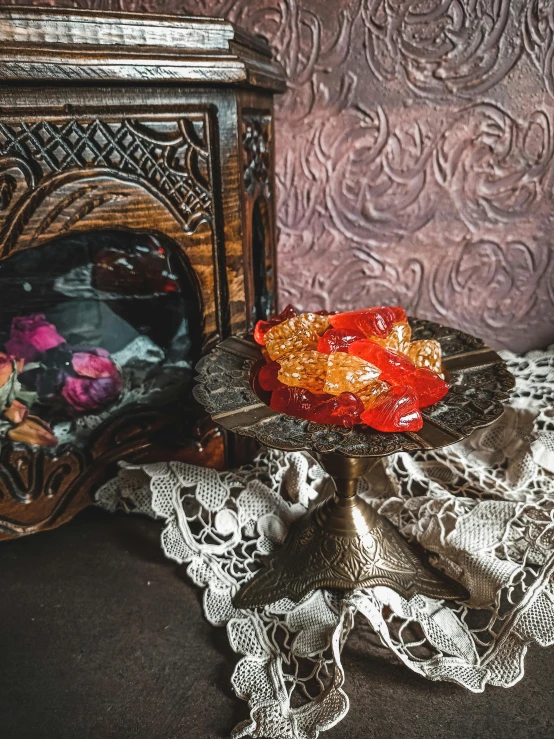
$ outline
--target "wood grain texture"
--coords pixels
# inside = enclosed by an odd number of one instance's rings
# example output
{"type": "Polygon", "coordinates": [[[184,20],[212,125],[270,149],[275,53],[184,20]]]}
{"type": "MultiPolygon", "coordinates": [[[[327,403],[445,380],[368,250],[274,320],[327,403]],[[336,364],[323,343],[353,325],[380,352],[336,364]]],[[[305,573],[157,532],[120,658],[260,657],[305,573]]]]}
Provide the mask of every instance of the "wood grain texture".
{"type": "Polygon", "coordinates": [[[211,84],[239,84],[284,91],[285,82],[281,72],[272,61],[269,48],[264,40],[247,34],[225,20],[155,15],[81,12],[63,13],[42,6],[41,14],[21,8],[3,13],[0,19],[0,76],[7,80],[22,81],[44,80],[93,81],[166,81],[211,84]]]}
{"type": "Polygon", "coordinates": [[[386,0],[338,0],[331,6],[322,0],[206,0],[202,4],[192,0],[50,0],[50,5],[221,16],[267,38],[286,71],[288,91],[276,103],[276,140],[281,304],[290,301],[307,308],[347,308],[375,302],[400,302],[413,314],[473,332],[495,347],[522,350],[543,346],[554,340],[553,158],[554,76],[551,60],[554,37],[551,0],[460,0],[432,0],[423,6],[386,0]]]}
{"type": "MultiPolygon", "coordinates": [[[[20,10],[0,14],[0,261],[68,234],[116,228],[156,234],[172,247],[188,278],[183,288],[200,308],[199,349],[204,352],[230,334],[250,328],[259,290],[274,292],[275,245],[273,169],[273,91],[282,87],[282,71],[272,60],[267,44],[222,21],[85,13],[36,12],[20,10]],[[252,197],[262,191],[267,203],[264,239],[268,272],[261,287],[252,280],[252,197]],[[263,129],[263,168],[259,148],[245,156],[244,120],[261,110],[263,129]],[[168,76],[165,60],[155,75],[134,74],[153,58],[172,58],[178,75],[168,76]],[[240,75],[229,74],[230,65],[240,69],[240,75]],[[37,79],[50,81],[48,85],[36,86],[37,79]],[[204,64],[209,74],[197,77],[204,64]]],[[[3,444],[0,462],[0,540],[60,525],[89,503],[93,492],[120,460],[148,461],[168,458],[220,467],[250,459],[253,449],[233,443],[184,397],[163,408],[135,407],[103,423],[84,449],[67,444],[48,451],[3,444]]]]}

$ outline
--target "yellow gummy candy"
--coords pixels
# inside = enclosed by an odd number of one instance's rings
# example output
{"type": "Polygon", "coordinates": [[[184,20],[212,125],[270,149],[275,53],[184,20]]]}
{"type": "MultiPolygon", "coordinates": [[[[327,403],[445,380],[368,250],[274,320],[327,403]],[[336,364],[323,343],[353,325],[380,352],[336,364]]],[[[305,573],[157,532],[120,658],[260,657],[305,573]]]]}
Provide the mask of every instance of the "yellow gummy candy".
{"type": "Polygon", "coordinates": [[[427,368],[438,374],[442,373],[441,351],[441,347],[439,342],[435,340],[418,340],[410,343],[408,348],[407,355],[416,367],[422,367],[427,368]]]}
{"type": "Polygon", "coordinates": [[[371,340],[387,349],[389,349],[401,353],[407,353],[410,344],[411,334],[411,328],[408,322],[398,322],[393,325],[388,336],[382,339],[372,336],[371,340]]]}
{"type": "Polygon", "coordinates": [[[338,395],[343,392],[348,392],[355,393],[365,387],[379,376],[380,372],[378,368],[366,361],[356,356],[340,352],[328,355],[328,364],[326,380],[323,391],[332,395],[338,395]]]}
{"type": "Polygon", "coordinates": [[[322,393],[326,378],[329,355],[317,351],[307,350],[297,355],[285,357],[281,361],[280,370],[278,374],[278,380],[284,384],[293,387],[301,387],[316,393],[322,393]]]}
{"type": "Polygon", "coordinates": [[[365,410],[367,410],[375,405],[381,396],[389,390],[390,386],[388,383],[377,379],[371,382],[366,386],[356,392],[357,397],[361,400],[364,405],[365,410]]]}
{"type": "Polygon", "coordinates": [[[301,352],[306,349],[316,349],[319,337],[329,325],[327,317],[308,313],[304,313],[289,319],[273,327],[265,335],[265,347],[271,359],[278,361],[283,357],[301,352]]]}

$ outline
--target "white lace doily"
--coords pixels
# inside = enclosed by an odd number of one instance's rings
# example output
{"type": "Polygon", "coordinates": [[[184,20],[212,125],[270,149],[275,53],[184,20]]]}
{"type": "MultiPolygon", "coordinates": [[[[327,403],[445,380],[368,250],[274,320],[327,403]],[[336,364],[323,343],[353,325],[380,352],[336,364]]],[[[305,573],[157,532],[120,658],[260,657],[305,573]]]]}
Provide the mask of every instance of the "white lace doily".
{"type": "Polygon", "coordinates": [[[469,440],[440,451],[390,457],[385,468],[362,485],[365,498],[397,526],[402,535],[432,551],[434,563],[464,584],[471,596],[467,603],[452,603],[415,595],[409,602],[384,586],[360,590],[346,596],[328,591],[316,591],[297,605],[286,599],[259,611],[238,611],[231,604],[232,593],[257,569],[257,558],[281,545],[290,523],[329,490],[329,480],[308,455],[265,451],[253,465],[227,474],[180,463],[165,463],[140,467],[123,465],[117,477],[98,491],[97,503],[110,511],[119,507],[163,519],[162,547],[168,557],[186,565],[191,580],[204,590],[204,614],[212,624],[226,627],[231,646],[241,657],[231,678],[237,695],[250,703],[250,719],[237,726],[232,736],[271,739],[312,739],[339,722],[348,710],[341,649],[357,619],[366,619],[380,639],[410,669],[432,680],[450,680],[478,693],[488,684],[509,687],[522,677],[525,651],[531,642],[546,646],[554,643],[554,381],[554,345],[545,352],[532,352],[523,357],[503,354],[517,379],[516,390],[504,416],[493,427],[474,433],[469,440]]]}

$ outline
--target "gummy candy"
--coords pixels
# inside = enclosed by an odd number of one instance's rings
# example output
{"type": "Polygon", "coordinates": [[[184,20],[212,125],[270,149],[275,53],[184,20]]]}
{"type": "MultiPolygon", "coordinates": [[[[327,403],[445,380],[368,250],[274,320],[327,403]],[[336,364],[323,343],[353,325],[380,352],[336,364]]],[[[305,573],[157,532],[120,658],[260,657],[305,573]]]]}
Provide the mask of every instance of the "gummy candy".
{"type": "Polygon", "coordinates": [[[408,385],[392,387],[376,404],[361,415],[361,420],[369,426],[379,431],[389,432],[419,431],[423,425],[423,420],[419,409],[418,398],[415,390],[408,385]]]}
{"type": "Polygon", "coordinates": [[[280,365],[276,362],[270,360],[268,363],[261,367],[257,377],[260,387],[266,391],[272,391],[280,389],[283,385],[278,379],[278,374],[280,370],[280,365]]]}
{"type": "Polygon", "coordinates": [[[418,340],[410,343],[408,348],[407,355],[416,367],[425,367],[438,374],[442,373],[441,352],[441,346],[439,342],[435,340],[418,340]]]}
{"type": "Polygon", "coordinates": [[[306,350],[316,350],[318,338],[317,334],[305,329],[301,329],[293,335],[287,338],[281,337],[272,337],[266,339],[266,346],[269,355],[272,360],[279,361],[286,356],[300,353],[306,350]]]}
{"type": "Polygon", "coordinates": [[[372,340],[391,350],[402,353],[406,353],[408,350],[411,338],[411,328],[408,322],[399,322],[394,323],[388,336],[383,339],[376,337],[372,337],[372,340]]]}
{"type": "Polygon", "coordinates": [[[328,364],[326,380],[323,390],[327,393],[334,395],[338,395],[344,392],[350,392],[355,393],[365,387],[373,380],[380,376],[380,369],[358,357],[340,352],[328,355],[328,364]]]}
{"type": "Polygon", "coordinates": [[[393,312],[394,316],[394,322],[400,322],[407,323],[408,319],[407,315],[404,309],[400,306],[387,306],[393,312]]]}
{"type": "Polygon", "coordinates": [[[289,304],[285,308],[279,315],[266,321],[262,320],[257,322],[254,331],[254,339],[258,344],[263,345],[265,344],[265,335],[273,326],[277,325],[290,318],[295,316],[299,313],[293,306],[289,304]]]}
{"type": "Polygon", "coordinates": [[[420,408],[425,408],[437,402],[443,398],[448,391],[449,387],[447,383],[431,370],[424,368],[416,368],[407,381],[415,390],[418,396],[419,404],[420,408]]]}
{"type": "Polygon", "coordinates": [[[304,316],[307,322],[311,324],[314,331],[320,336],[329,328],[329,320],[328,315],[324,312],[317,313],[303,313],[302,316],[304,316]]]}
{"type": "Polygon", "coordinates": [[[270,406],[273,410],[287,414],[307,419],[317,406],[326,400],[330,399],[331,396],[322,394],[316,395],[303,388],[284,386],[273,392],[270,401],[270,406]]]}
{"type": "Polygon", "coordinates": [[[350,329],[334,329],[332,328],[327,330],[319,340],[318,345],[318,351],[328,354],[336,352],[348,352],[348,346],[355,341],[365,338],[365,335],[358,331],[350,329]]]}
{"type": "Polygon", "coordinates": [[[328,318],[308,313],[304,313],[299,316],[293,317],[269,329],[265,336],[265,343],[266,349],[271,359],[277,360],[290,354],[295,354],[307,349],[316,349],[319,337],[328,327],[328,318]]]}
{"type": "Polygon", "coordinates": [[[279,381],[288,386],[305,388],[313,392],[323,392],[326,379],[328,360],[328,355],[318,351],[308,350],[282,359],[278,377],[279,381]]]}
{"type": "MultiPolygon", "coordinates": [[[[405,356],[385,349],[371,340],[367,339],[352,343],[349,348],[349,352],[377,366],[381,371],[380,379],[394,385],[409,385],[415,389],[418,395],[420,407],[426,407],[440,400],[448,391],[449,385],[434,372],[426,368],[418,368],[405,356]]],[[[356,393],[361,397],[361,392],[356,393]]]]}
{"type": "Polygon", "coordinates": [[[386,382],[378,379],[371,382],[366,386],[356,392],[357,397],[362,401],[365,410],[367,410],[375,405],[381,396],[388,392],[390,385],[386,382]]]}
{"type": "Polygon", "coordinates": [[[415,371],[415,366],[408,358],[396,352],[388,350],[373,340],[364,339],[352,343],[348,348],[348,352],[353,355],[357,356],[374,365],[381,371],[380,379],[388,382],[392,384],[404,384],[406,381],[406,375],[415,371]]]}
{"type": "Polygon", "coordinates": [[[315,423],[341,425],[350,429],[355,424],[360,422],[360,414],[364,412],[364,406],[360,399],[351,393],[345,392],[337,396],[321,402],[313,411],[309,412],[309,419],[315,423]]]}
{"type": "Polygon", "coordinates": [[[407,320],[406,314],[402,308],[396,306],[390,307],[377,307],[337,314],[329,316],[329,322],[335,328],[341,328],[354,329],[360,331],[367,336],[376,336],[380,338],[385,338],[390,332],[394,323],[407,320]]]}
{"type": "Polygon", "coordinates": [[[258,381],[261,388],[272,393],[270,405],[275,410],[318,423],[338,425],[350,428],[357,423],[365,423],[379,431],[389,432],[418,431],[424,425],[420,410],[441,400],[450,388],[440,375],[442,369],[440,344],[433,340],[418,340],[411,343],[411,328],[401,307],[378,307],[336,314],[325,311],[297,314],[293,306],[288,306],[279,317],[256,324],[255,339],[263,346],[262,351],[267,363],[259,372],[258,381]]]}

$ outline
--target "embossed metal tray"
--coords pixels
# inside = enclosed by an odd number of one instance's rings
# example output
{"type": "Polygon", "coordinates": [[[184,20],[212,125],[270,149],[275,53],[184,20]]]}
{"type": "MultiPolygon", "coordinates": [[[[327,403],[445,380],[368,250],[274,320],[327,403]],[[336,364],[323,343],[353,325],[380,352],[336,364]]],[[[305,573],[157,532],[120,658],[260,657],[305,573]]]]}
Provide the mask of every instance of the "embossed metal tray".
{"type": "Polygon", "coordinates": [[[444,366],[450,386],[448,394],[439,402],[423,410],[424,426],[419,432],[387,433],[360,426],[348,429],[342,427],[318,424],[272,410],[268,405],[269,395],[256,387],[256,373],[264,361],[260,348],[250,336],[232,337],[222,342],[208,355],[201,359],[197,366],[197,385],[194,390],[195,397],[208,411],[216,422],[228,430],[257,439],[262,444],[284,450],[303,450],[319,453],[338,453],[353,457],[379,457],[402,451],[412,451],[438,448],[460,441],[476,429],[489,425],[503,413],[503,405],[515,383],[501,357],[480,340],[458,330],[420,319],[410,319],[413,340],[434,339],[441,344],[444,366]]]}

